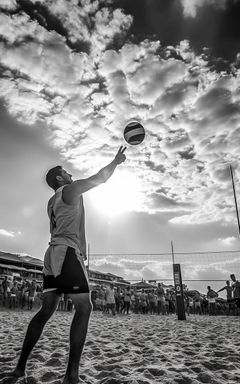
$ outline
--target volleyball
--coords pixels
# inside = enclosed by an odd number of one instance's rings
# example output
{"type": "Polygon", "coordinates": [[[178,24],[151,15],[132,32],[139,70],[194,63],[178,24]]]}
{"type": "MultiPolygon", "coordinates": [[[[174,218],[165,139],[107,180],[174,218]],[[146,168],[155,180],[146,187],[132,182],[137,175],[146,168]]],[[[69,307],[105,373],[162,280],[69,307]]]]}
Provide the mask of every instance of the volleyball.
{"type": "Polygon", "coordinates": [[[124,138],[128,144],[132,145],[136,145],[141,144],[145,137],[145,130],[143,126],[138,122],[137,121],[133,121],[129,123],[128,123],[124,130],[124,138]]]}

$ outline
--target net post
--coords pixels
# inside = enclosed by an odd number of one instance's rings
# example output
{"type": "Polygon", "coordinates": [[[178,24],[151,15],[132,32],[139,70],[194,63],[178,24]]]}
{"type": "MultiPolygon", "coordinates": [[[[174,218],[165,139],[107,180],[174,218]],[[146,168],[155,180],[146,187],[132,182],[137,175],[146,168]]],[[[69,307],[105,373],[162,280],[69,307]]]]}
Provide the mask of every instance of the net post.
{"type": "Polygon", "coordinates": [[[232,166],[230,164],[230,171],[232,183],[233,192],[235,205],[236,214],[238,227],[239,237],[240,235],[240,222],[238,208],[237,200],[236,195],[234,179],[233,174],[232,166]]]}
{"type": "Polygon", "coordinates": [[[186,320],[186,316],[185,309],[183,292],[182,279],[181,272],[181,268],[180,264],[176,264],[175,261],[173,246],[173,242],[171,241],[172,258],[173,262],[173,273],[175,289],[176,297],[176,304],[177,314],[178,320],[186,320]]]}
{"type": "Polygon", "coordinates": [[[88,272],[89,274],[90,260],[90,243],[88,243],[87,250],[87,258],[88,262],[87,266],[88,272]]]}

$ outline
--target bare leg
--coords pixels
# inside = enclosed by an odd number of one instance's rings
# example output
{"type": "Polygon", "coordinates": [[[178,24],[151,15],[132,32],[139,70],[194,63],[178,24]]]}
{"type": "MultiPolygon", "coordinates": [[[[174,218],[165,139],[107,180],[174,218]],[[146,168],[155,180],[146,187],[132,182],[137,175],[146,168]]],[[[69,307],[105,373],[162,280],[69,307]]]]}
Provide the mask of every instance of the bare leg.
{"type": "Polygon", "coordinates": [[[70,350],[68,364],[65,376],[62,384],[75,384],[79,382],[79,365],[87,333],[89,320],[92,308],[89,293],[83,293],[81,294],[71,294],[71,297],[74,304],[75,309],[75,313],[72,322],[70,332],[70,350]]]}
{"type": "Polygon", "coordinates": [[[19,360],[15,369],[11,375],[17,377],[24,376],[25,372],[26,364],[28,358],[33,348],[37,342],[40,337],[44,327],[46,323],[50,318],[56,309],[58,304],[59,299],[59,295],[54,291],[44,293],[42,306],[38,313],[33,317],[29,324],[26,335],[24,341],[21,353],[19,360]]]}

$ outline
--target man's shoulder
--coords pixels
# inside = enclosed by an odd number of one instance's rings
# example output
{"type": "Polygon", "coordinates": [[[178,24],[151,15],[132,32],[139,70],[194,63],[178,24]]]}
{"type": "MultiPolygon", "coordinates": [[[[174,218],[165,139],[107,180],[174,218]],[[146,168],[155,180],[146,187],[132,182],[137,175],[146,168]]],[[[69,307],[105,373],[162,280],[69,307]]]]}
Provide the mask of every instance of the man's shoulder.
{"type": "Polygon", "coordinates": [[[235,289],[240,289],[240,281],[237,280],[237,281],[232,284],[232,288],[235,289]]]}

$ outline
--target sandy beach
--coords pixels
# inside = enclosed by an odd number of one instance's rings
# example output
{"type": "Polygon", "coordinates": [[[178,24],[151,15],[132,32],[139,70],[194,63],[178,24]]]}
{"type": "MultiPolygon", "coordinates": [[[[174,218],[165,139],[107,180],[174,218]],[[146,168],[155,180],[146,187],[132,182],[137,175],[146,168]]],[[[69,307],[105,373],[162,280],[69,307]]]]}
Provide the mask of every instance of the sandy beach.
{"type": "MultiPolygon", "coordinates": [[[[88,384],[119,384],[123,383],[134,384],[162,383],[193,384],[201,383],[222,384],[233,384],[240,383],[240,318],[220,316],[216,317],[200,316],[189,316],[186,321],[178,321],[175,316],[140,315],[133,314],[113,316],[92,312],[87,339],[81,363],[81,378],[88,384]]],[[[33,314],[25,311],[1,311],[0,334],[1,343],[0,356],[0,383],[26,383],[30,384],[43,383],[60,384],[63,377],[67,359],[69,330],[72,314],[65,312],[56,312],[47,325],[38,343],[32,353],[27,366],[27,379],[15,381],[9,378],[8,372],[12,370],[19,354],[28,323],[33,314]]]]}

